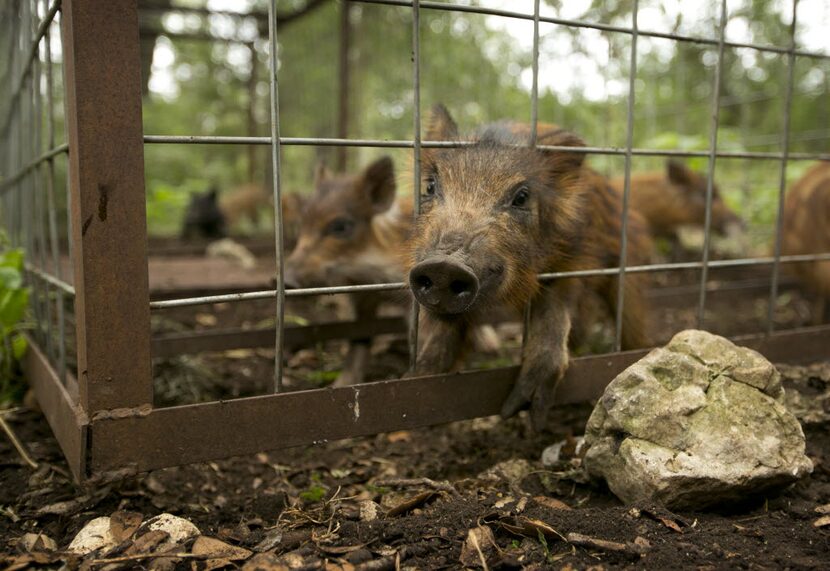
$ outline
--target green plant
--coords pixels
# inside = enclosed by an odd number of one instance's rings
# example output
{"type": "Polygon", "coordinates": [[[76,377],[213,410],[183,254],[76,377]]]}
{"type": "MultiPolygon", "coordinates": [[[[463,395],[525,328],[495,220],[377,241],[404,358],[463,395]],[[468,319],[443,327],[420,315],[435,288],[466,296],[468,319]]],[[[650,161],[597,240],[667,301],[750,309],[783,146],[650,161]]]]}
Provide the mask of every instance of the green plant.
{"type": "Polygon", "coordinates": [[[25,316],[29,300],[29,289],[23,285],[23,250],[2,247],[0,254],[0,408],[18,398],[22,387],[20,382],[21,378],[19,363],[26,350],[27,344],[26,339],[22,334],[25,316]]]}

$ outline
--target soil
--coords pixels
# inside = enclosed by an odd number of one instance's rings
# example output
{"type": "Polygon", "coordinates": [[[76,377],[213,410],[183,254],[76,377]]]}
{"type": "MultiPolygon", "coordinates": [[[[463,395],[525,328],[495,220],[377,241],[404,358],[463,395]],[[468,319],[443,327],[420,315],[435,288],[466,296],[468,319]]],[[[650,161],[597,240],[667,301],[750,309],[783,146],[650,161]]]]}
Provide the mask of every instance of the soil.
{"type": "MultiPolygon", "coordinates": [[[[590,404],[557,408],[545,433],[533,433],[524,415],[506,421],[488,418],[162,470],[116,482],[79,487],[73,484],[59,448],[43,416],[22,407],[3,416],[39,466],[30,469],[4,436],[0,441],[0,563],[13,566],[34,565],[116,569],[141,568],[352,569],[450,569],[468,567],[495,569],[610,569],[640,567],[655,569],[830,569],[830,526],[817,526],[818,508],[830,509],[830,362],[809,367],[781,366],[787,388],[803,397],[795,402],[807,436],[807,451],[815,466],[813,474],[776,496],[747,498],[745,505],[718,513],[671,513],[655,505],[623,505],[604,487],[585,480],[578,468],[580,458],[567,455],[591,412],[590,404]],[[205,535],[246,550],[229,559],[200,557],[192,539],[173,549],[190,557],[158,558],[160,547],[134,558],[142,531],[129,536],[115,549],[80,559],[62,552],[86,524],[96,517],[134,512],[144,519],[167,512],[189,519],[205,535]],[[22,538],[28,533],[43,533],[56,542],[58,551],[28,546],[22,538]],[[540,462],[544,449],[563,441],[563,459],[551,466],[540,462]],[[128,559],[115,564],[103,559],[127,555],[128,559]]],[[[154,361],[157,407],[265,393],[273,371],[274,349],[265,348],[183,356],[154,361]]],[[[762,284],[751,294],[712,293],[706,327],[726,336],[758,331],[765,325],[768,271],[711,272],[710,279],[723,282],[754,281],[762,284]]],[[[219,304],[153,312],[154,333],[273,325],[273,301],[219,304]]],[[[333,341],[287,353],[286,388],[291,391],[328,385],[340,369],[347,344],[333,341]]],[[[662,342],[674,332],[696,324],[697,291],[689,290],[681,302],[654,302],[655,337],[662,342]]],[[[388,335],[374,342],[368,378],[397,378],[407,367],[406,339],[388,335]]],[[[785,287],[775,313],[778,326],[793,327],[809,323],[809,296],[785,287]]],[[[498,326],[503,346],[497,355],[475,355],[472,364],[478,367],[501,366],[519,360],[520,328],[511,323],[498,326]]],[[[297,322],[343,317],[343,304],[330,297],[327,301],[290,303],[286,312],[297,322]]],[[[684,289],[697,284],[698,272],[674,272],[655,277],[656,287],[684,289]]],[[[584,352],[609,351],[609,326],[597,328],[584,352]]]]}
{"type": "MultiPolygon", "coordinates": [[[[825,421],[806,424],[807,451],[815,465],[813,474],[774,497],[748,498],[744,506],[719,513],[671,512],[651,505],[623,506],[607,489],[585,481],[574,468],[579,458],[565,458],[550,468],[539,461],[546,445],[567,439],[581,432],[591,408],[586,405],[557,408],[554,422],[544,434],[532,433],[524,416],[504,421],[492,417],[414,431],[400,432],[158,471],[107,485],[80,488],[71,483],[59,449],[43,417],[22,408],[4,416],[39,466],[28,468],[6,439],[0,440],[0,550],[5,563],[31,562],[19,540],[26,533],[45,533],[63,549],[89,520],[119,511],[138,512],[144,519],[166,511],[193,521],[203,534],[251,551],[227,566],[267,569],[444,569],[480,566],[480,558],[467,539],[470,530],[484,525],[492,531],[493,547],[485,533],[479,545],[489,569],[612,569],[639,566],[656,569],[826,569],[830,563],[830,527],[816,527],[817,507],[830,504],[830,424],[825,421]],[[610,543],[584,546],[572,532],[610,543]],[[376,519],[368,518],[368,502],[379,504],[376,519]]],[[[789,387],[830,388],[830,363],[808,367],[781,367],[789,387]]],[[[121,568],[170,564],[170,558],[123,562],[121,568]]],[[[217,560],[177,560],[176,568],[202,568],[217,560]]],[[[54,565],[66,555],[41,552],[39,561],[54,565]]],[[[190,541],[176,550],[187,553],[190,541]]]]}

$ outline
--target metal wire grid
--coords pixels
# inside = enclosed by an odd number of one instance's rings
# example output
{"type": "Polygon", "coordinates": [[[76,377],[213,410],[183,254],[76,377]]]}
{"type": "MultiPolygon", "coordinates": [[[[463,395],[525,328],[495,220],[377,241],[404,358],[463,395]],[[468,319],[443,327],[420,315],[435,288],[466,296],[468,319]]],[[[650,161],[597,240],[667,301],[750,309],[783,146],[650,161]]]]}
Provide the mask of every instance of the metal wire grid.
{"type": "Polygon", "coordinates": [[[4,225],[12,246],[25,248],[27,257],[24,267],[31,294],[31,306],[35,321],[32,334],[65,381],[67,358],[65,300],[67,294],[74,295],[74,289],[63,280],[60,259],[55,182],[55,159],[69,150],[66,144],[56,145],[53,62],[51,55],[51,27],[58,17],[61,1],[36,0],[19,2],[9,6],[4,31],[13,47],[9,54],[8,80],[9,94],[1,131],[5,141],[3,163],[5,172],[15,174],[5,177],[0,188],[2,192],[4,225]],[[26,50],[23,60],[17,59],[26,50]]]}
{"type": "MultiPolygon", "coordinates": [[[[798,50],[796,46],[796,12],[798,0],[794,0],[790,47],[784,47],[726,41],[725,36],[727,9],[726,0],[722,0],[718,40],[642,30],[637,27],[637,4],[635,0],[631,28],[540,16],[539,1],[535,0],[533,14],[433,2],[386,0],[351,0],[364,3],[411,7],[413,24],[414,140],[391,140],[281,137],[279,131],[278,82],[274,64],[278,56],[275,20],[277,0],[269,2],[269,31],[271,103],[271,137],[175,136],[144,135],[145,144],[214,144],[271,145],[274,173],[274,204],[277,227],[281,228],[279,150],[282,145],[294,145],[411,148],[414,156],[416,213],[419,208],[420,188],[419,158],[421,148],[453,148],[471,144],[466,142],[422,141],[420,137],[420,88],[419,17],[421,8],[492,15],[530,20],[534,22],[533,79],[531,98],[532,144],[538,149],[591,154],[624,156],[626,161],[621,244],[621,262],[619,267],[569,272],[544,273],[538,277],[543,282],[561,278],[618,275],[620,279],[618,312],[616,322],[616,349],[620,342],[623,279],[625,274],[690,269],[702,269],[698,317],[701,324],[705,307],[705,288],[708,269],[771,264],[773,268],[767,330],[771,332],[781,263],[788,263],[830,260],[830,253],[788,256],[781,256],[781,226],[787,161],[792,160],[830,160],[830,153],[789,153],[789,123],[795,56],[830,59],[830,54],[798,50]],[[536,145],[535,129],[538,116],[538,59],[540,22],[628,34],[632,36],[626,147],[590,147],[580,148],[536,145]],[[636,41],[639,36],[653,37],[718,46],[718,58],[712,106],[710,145],[708,152],[633,148],[633,107],[636,70],[636,41]],[[705,245],[702,261],[625,267],[626,235],[631,156],[706,157],[709,161],[706,200],[705,245]],[[788,55],[788,66],[781,153],[717,151],[717,136],[721,63],[724,46],[746,48],[788,55]],[[711,261],[707,250],[710,232],[714,161],[720,158],[773,159],[781,161],[779,199],[774,256],[711,261]]],[[[10,149],[6,154],[7,172],[15,172],[0,183],[0,193],[6,202],[6,227],[12,229],[12,242],[20,244],[20,225],[12,213],[20,211],[20,183],[29,178],[29,194],[36,194],[33,174],[46,162],[50,173],[47,185],[47,217],[50,230],[49,240],[53,261],[59,258],[54,197],[54,157],[69,151],[66,144],[55,146],[51,70],[48,64],[47,78],[48,122],[48,149],[38,155],[39,143],[33,141],[31,160],[27,161],[21,144],[15,157],[10,149]],[[8,197],[6,191],[14,187],[18,189],[8,197]]],[[[273,290],[197,297],[150,302],[151,310],[212,303],[277,298],[277,331],[274,391],[280,390],[282,357],[283,306],[286,298],[345,293],[374,292],[406,289],[406,284],[396,283],[314,288],[285,291],[282,274],[282,235],[277,231],[275,241],[278,270],[277,288],[273,290]]],[[[32,24],[28,38],[15,37],[31,47],[21,69],[17,70],[16,49],[12,55],[12,75],[18,77],[2,132],[7,141],[11,124],[17,125],[22,139],[25,114],[13,112],[21,103],[24,86],[35,99],[35,85],[39,86],[38,46],[45,38],[49,58],[49,26],[60,10],[60,0],[54,0],[39,25],[29,8],[32,24]]],[[[57,276],[29,263],[28,274],[45,284],[48,299],[50,285],[59,297],[74,295],[74,288],[60,277],[60,264],[56,263],[57,276]]],[[[65,349],[62,304],[58,303],[60,347],[65,349]]],[[[417,343],[417,326],[413,325],[411,339],[415,347],[417,343]]],[[[65,354],[62,350],[59,360],[65,369],[65,354]]],[[[417,324],[417,308],[415,304],[412,323],[417,324]]]]}

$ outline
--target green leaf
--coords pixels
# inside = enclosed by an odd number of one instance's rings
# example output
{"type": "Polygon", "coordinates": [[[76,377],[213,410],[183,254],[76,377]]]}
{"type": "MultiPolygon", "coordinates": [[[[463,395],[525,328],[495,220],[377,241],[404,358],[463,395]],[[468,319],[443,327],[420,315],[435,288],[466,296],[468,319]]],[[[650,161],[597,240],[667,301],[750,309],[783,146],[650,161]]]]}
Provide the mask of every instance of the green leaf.
{"type": "Polygon", "coordinates": [[[7,268],[11,268],[15,269],[19,272],[23,270],[23,251],[20,249],[11,249],[0,254],[0,267],[7,268]]]}
{"type": "Polygon", "coordinates": [[[12,352],[15,360],[20,361],[24,356],[28,348],[28,343],[26,338],[22,335],[15,335],[12,341],[12,352]]]}
{"type": "Polygon", "coordinates": [[[307,490],[300,493],[300,497],[304,500],[308,502],[318,502],[322,500],[326,493],[326,489],[322,486],[318,485],[314,485],[307,490]]]}
{"type": "Polygon", "coordinates": [[[22,284],[22,276],[19,270],[13,267],[5,266],[0,265],[0,289],[5,290],[14,290],[20,288],[22,284]]]}
{"type": "Polygon", "coordinates": [[[5,327],[9,328],[17,324],[23,317],[28,306],[29,294],[29,289],[19,289],[6,292],[0,298],[0,323],[5,327]]]}

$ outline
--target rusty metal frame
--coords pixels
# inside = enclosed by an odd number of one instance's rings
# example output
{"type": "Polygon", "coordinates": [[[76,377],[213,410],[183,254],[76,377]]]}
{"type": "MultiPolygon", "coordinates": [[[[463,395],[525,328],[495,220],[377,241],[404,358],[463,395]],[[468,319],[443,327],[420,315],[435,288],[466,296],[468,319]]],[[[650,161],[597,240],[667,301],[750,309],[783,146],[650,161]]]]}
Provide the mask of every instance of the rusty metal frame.
{"type": "MultiPolygon", "coordinates": [[[[414,179],[417,199],[419,149],[458,146],[466,143],[420,140],[420,12],[425,9],[460,11],[528,20],[534,22],[532,124],[538,116],[538,26],[542,22],[627,34],[632,38],[629,117],[625,147],[542,147],[538,148],[621,156],[626,160],[626,197],[631,156],[672,156],[718,158],[774,159],[781,161],[780,196],[782,201],[788,160],[830,160],[828,153],[792,153],[787,146],[794,57],[828,59],[830,55],[798,50],[794,1],[791,44],[785,47],[727,42],[723,34],[727,2],[721,0],[721,24],[718,38],[699,38],[639,29],[635,4],[630,28],[540,16],[537,0],[532,14],[420,0],[353,0],[412,9],[414,139],[398,141],[280,137],[277,74],[271,66],[271,131],[268,137],[151,136],[142,131],[138,14],[137,0],[21,0],[23,25],[15,39],[27,49],[10,54],[13,85],[0,133],[7,142],[15,131],[27,145],[4,155],[5,178],[0,183],[0,200],[4,200],[4,224],[12,227],[14,242],[40,246],[27,264],[26,277],[40,301],[34,309],[48,321],[32,338],[24,366],[49,423],[78,481],[103,473],[125,473],[495,414],[515,378],[517,367],[371,383],[350,387],[285,393],[168,408],[154,408],[151,360],[192,352],[273,346],[275,350],[275,390],[279,389],[283,349],[317,342],[405,332],[407,321],[401,317],[284,328],[283,305],[287,298],[342,293],[402,290],[405,284],[378,284],[284,291],[281,270],[274,290],[149,301],[143,160],[144,144],[268,144],[274,169],[275,220],[280,221],[280,145],[362,146],[412,149],[415,160],[414,179]],[[721,59],[724,46],[750,48],[789,57],[783,153],[718,151],[717,147],[718,108],[724,104],[714,86],[710,147],[706,152],[633,148],[633,84],[636,73],[636,40],[640,35],[715,46],[721,59]],[[277,298],[277,327],[265,330],[228,330],[151,336],[149,311],[219,302],[277,298]],[[27,129],[42,122],[41,45],[50,41],[49,27],[59,15],[62,34],[67,143],[55,142],[49,113],[47,142],[27,129]],[[64,154],[68,156],[69,250],[73,271],[71,281],[58,273],[53,161],[64,154]],[[51,347],[53,336],[49,292],[75,300],[74,322],[79,378],[67,373],[66,358],[51,347]],[[23,228],[13,214],[19,211],[35,219],[44,205],[49,215],[47,242],[42,217],[37,227],[23,228]],[[45,255],[51,246],[52,272],[45,255]]],[[[696,269],[704,270],[699,288],[675,288],[671,300],[698,300],[702,317],[708,287],[705,274],[708,269],[766,265],[773,266],[772,285],[751,280],[724,293],[739,295],[748,288],[770,290],[770,315],[779,288],[793,286],[779,278],[780,264],[830,259],[830,253],[781,256],[779,221],[774,256],[731,260],[709,260],[708,253],[698,262],[592,269],[579,272],[543,274],[540,279],[696,269]]],[[[647,352],[633,351],[574,359],[556,394],[559,404],[596,399],[613,376],[647,352]]],[[[771,331],[734,338],[776,361],[810,360],[830,355],[830,325],[786,331],[771,331]]],[[[272,62],[276,60],[276,0],[269,1],[269,48],[272,62]]],[[[712,175],[707,182],[707,230],[710,225],[712,175]]],[[[280,268],[281,232],[276,232],[275,253],[280,268]]],[[[51,77],[46,98],[51,109],[51,77]]]]}

